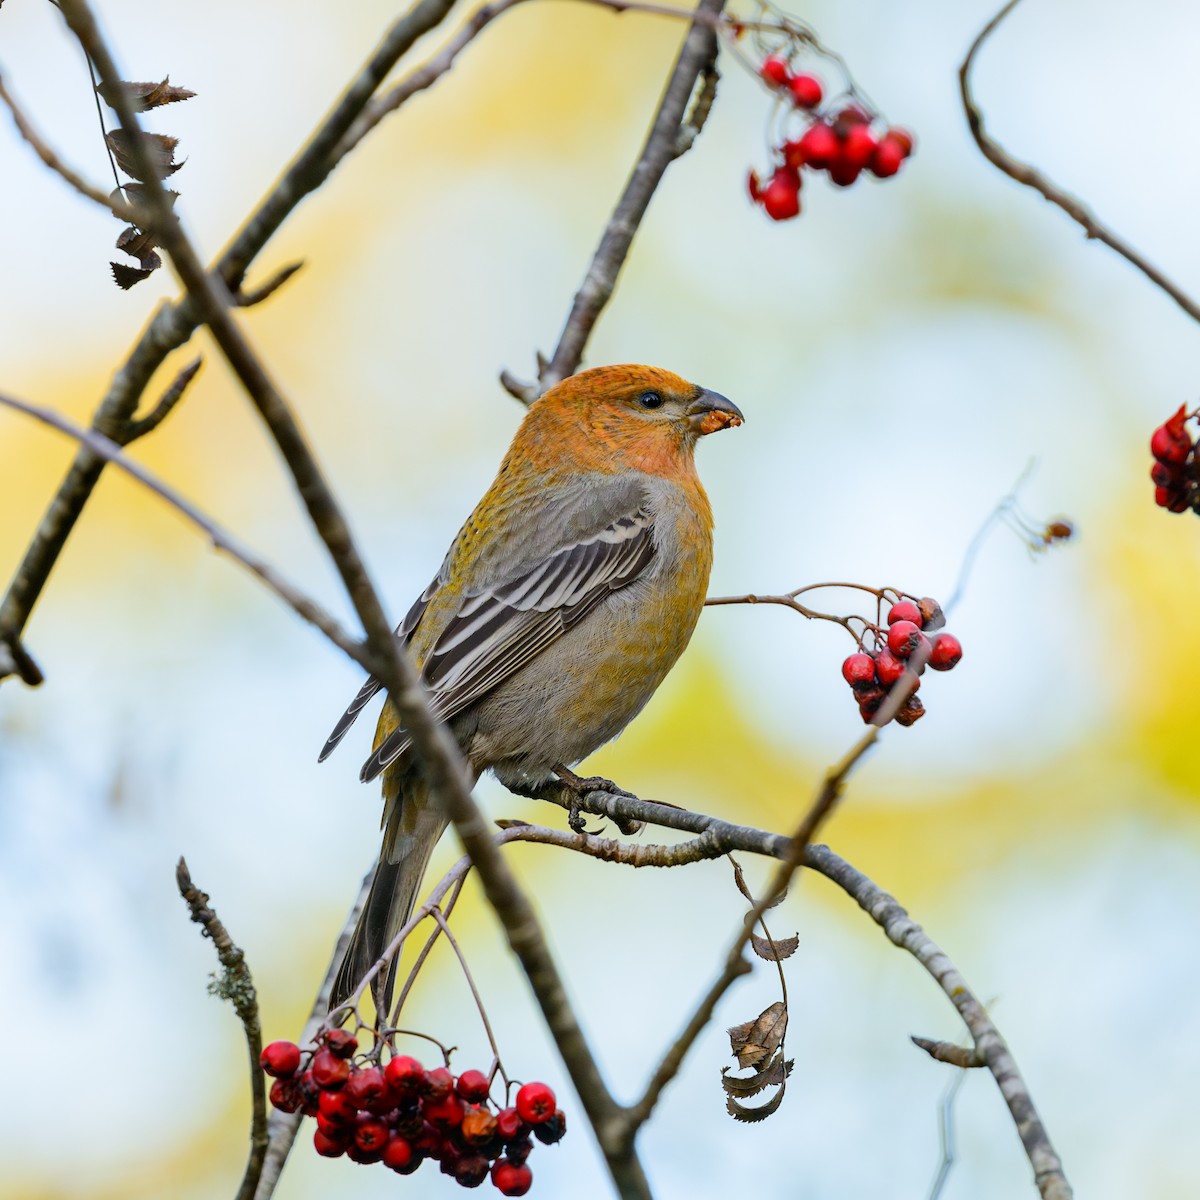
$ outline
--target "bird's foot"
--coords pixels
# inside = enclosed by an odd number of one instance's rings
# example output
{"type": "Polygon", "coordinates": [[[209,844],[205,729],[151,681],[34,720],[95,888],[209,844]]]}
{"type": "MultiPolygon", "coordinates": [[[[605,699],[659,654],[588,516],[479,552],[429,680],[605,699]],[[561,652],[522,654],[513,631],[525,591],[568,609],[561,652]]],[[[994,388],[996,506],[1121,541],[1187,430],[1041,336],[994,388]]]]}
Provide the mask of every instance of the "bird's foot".
{"type": "MultiPolygon", "coordinates": [[[[608,779],[598,776],[580,777],[564,765],[554,767],[554,773],[572,794],[568,810],[568,824],[573,831],[579,833],[587,832],[580,804],[583,797],[590,791],[601,791],[636,800],[637,796],[621,788],[608,779]]],[[[613,816],[612,819],[622,833],[628,836],[638,833],[644,828],[644,822],[613,816]]]]}

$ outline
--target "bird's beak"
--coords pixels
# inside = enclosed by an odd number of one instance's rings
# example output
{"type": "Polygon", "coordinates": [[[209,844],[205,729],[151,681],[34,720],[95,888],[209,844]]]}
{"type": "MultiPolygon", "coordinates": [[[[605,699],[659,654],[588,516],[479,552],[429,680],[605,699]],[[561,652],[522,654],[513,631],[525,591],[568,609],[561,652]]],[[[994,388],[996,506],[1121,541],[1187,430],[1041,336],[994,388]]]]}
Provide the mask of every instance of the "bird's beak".
{"type": "Polygon", "coordinates": [[[744,417],[740,410],[734,403],[718,393],[702,389],[686,410],[691,429],[700,437],[728,427],[737,427],[744,423],[744,417]]]}

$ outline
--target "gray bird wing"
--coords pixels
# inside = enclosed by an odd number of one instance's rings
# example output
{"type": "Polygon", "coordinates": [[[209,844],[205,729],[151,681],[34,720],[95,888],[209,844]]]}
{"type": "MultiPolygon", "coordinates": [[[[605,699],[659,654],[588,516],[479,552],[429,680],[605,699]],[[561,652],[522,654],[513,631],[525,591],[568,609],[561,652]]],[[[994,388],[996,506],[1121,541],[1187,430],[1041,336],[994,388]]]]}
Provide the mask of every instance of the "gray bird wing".
{"type": "MultiPolygon", "coordinates": [[[[337,746],[365,706],[381,688],[382,684],[374,676],[370,675],[330,734],[318,758],[318,762],[324,761],[337,746]]],[[[410,608],[394,633],[401,645],[406,645],[411,638],[425,611],[442,582],[440,571],[410,608]]]]}
{"type": "MultiPolygon", "coordinates": [[[[447,721],[511,677],[614,592],[629,585],[646,571],[655,555],[653,517],[640,492],[619,515],[604,514],[605,523],[532,561],[526,559],[514,574],[466,591],[459,611],[449,621],[424,662],[423,678],[432,692],[432,713],[447,721]]],[[[411,740],[405,730],[397,729],[384,739],[364,765],[360,777],[370,781],[408,749],[411,740]]]]}

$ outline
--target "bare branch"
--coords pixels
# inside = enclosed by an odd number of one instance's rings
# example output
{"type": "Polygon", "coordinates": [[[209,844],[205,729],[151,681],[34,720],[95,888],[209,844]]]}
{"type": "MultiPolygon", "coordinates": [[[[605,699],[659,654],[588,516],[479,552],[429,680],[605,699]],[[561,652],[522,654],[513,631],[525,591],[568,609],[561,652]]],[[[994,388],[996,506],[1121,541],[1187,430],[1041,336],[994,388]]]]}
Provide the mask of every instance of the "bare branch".
{"type": "Polygon", "coordinates": [[[1167,294],[1194,320],[1200,321],[1200,305],[1096,218],[1089,208],[1077,198],[1066,192],[1031,165],[1015,158],[987,133],[983,115],[973,96],[970,78],[975,59],[982,46],[1016,6],[1019,0],[1009,0],[976,36],[959,70],[960,94],[971,133],[982,154],[1002,172],[1019,183],[1038,192],[1048,201],[1061,209],[1084,229],[1088,238],[1098,240],[1124,258],[1167,294]]]}
{"type": "Polygon", "coordinates": [[[936,1060],[965,1069],[985,1066],[986,1062],[975,1047],[964,1047],[953,1043],[928,1039],[913,1035],[909,1039],[936,1060]]]}
{"type": "MultiPolygon", "coordinates": [[[[250,264],[299,203],[324,183],[339,161],[330,154],[399,59],[424,35],[446,18],[455,0],[421,0],[392,24],[348,88],[218,260],[216,268],[230,290],[237,294],[250,264]]],[[[84,448],[77,456],[36,531],[0,605],[0,641],[11,645],[24,629],[54,565],[102,473],[106,460],[84,448]]],[[[120,431],[136,412],[143,390],[167,356],[187,342],[201,322],[187,298],[161,306],[111,383],[94,416],[93,427],[120,441],[120,431]]],[[[0,681],[8,673],[0,660],[0,681]]]]}
{"type": "Polygon", "coordinates": [[[956,1009],[973,1037],[976,1052],[986,1063],[1002,1093],[1034,1171],[1035,1180],[1043,1200],[1069,1200],[1074,1195],[1019,1070],[1000,1033],[951,960],[893,898],[825,846],[810,846],[805,863],[845,890],[880,927],[894,944],[912,954],[933,978],[956,1009]]]}
{"type": "Polygon", "coordinates": [[[265,560],[148,470],[126,456],[121,447],[109,438],[95,430],[84,430],[55,412],[0,393],[0,404],[21,412],[77,440],[101,461],[111,462],[165,501],[206,534],[215,547],[243,565],[300,616],[315,626],[340,648],[369,670],[373,669],[371,659],[362,643],[353,638],[327,611],[293,585],[265,560]]]}
{"type": "MultiPolygon", "coordinates": [[[[338,937],[330,962],[298,1044],[307,1045],[311,1043],[324,1022],[328,1013],[332,989],[355,927],[366,903],[374,871],[373,865],[363,879],[360,890],[338,937]]],[[[258,1187],[254,1194],[254,1200],[271,1200],[303,1119],[303,1112],[289,1113],[276,1110],[271,1113],[268,1124],[268,1145],[258,1187]]]]}
{"type": "Polygon", "coordinates": [[[234,944],[228,932],[210,905],[209,896],[194,885],[185,860],[181,856],[176,869],[177,886],[190,911],[191,918],[212,941],[224,972],[209,988],[213,993],[231,1002],[243,1026],[249,1052],[252,1102],[251,1150],[236,1200],[253,1200],[262,1171],[267,1147],[267,1113],[264,1077],[259,1060],[263,1048],[256,992],[243,951],[234,944]]]}
{"type": "Polygon", "coordinates": [[[58,175],[77,192],[105,209],[117,218],[130,224],[138,224],[138,215],[131,206],[124,201],[117,192],[109,193],[90,183],[63,162],[52,148],[38,133],[6,88],[0,76],[0,99],[9,109],[19,134],[31,147],[45,166],[58,175]]]}
{"type": "Polygon", "coordinates": [[[272,295],[304,267],[305,261],[301,260],[286,265],[278,270],[261,286],[248,292],[240,291],[234,294],[239,307],[247,308],[259,305],[272,295]]]}
{"type": "Polygon", "coordinates": [[[197,357],[182,369],[162,396],[154,408],[144,417],[132,420],[127,425],[123,431],[124,445],[150,433],[166,418],[182,398],[189,385],[198,373],[202,365],[202,357],[197,357]]]}
{"type": "Polygon", "coordinates": [[[696,128],[697,117],[707,110],[698,102],[690,126],[685,117],[688,103],[702,74],[706,78],[700,94],[710,85],[717,49],[714,23],[724,8],[725,0],[700,0],[646,141],[581,284],[550,362],[539,368],[538,388],[522,384],[506,371],[500,379],[507,390],[523,402],[577,371],[593,328],[611,296],[633,240],[666,169],[686,147],[681,147],[681,128],[696,128]]]}

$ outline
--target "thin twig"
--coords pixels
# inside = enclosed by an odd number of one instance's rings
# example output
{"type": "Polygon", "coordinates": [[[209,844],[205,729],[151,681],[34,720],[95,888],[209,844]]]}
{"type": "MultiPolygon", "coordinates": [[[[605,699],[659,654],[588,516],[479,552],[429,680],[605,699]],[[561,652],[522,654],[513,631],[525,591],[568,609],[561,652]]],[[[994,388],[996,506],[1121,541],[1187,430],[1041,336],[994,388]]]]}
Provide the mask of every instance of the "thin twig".
{"type": "Polygon", "coordinates": [[[983,114],[973,96],[970,78],[975,59],[982,46],[1016,6],[1019,0],[1009,0],[980,32],[972,44],[959,70],[960,94],[971,133],[982,154],[1004,174],[1041,194],[1045,199],[1058,207],[1085,230],[1088,238],[1100,241],[1125,259],[1168,295],[1194,320],[1200,321],[1200,305],[1112,231],[1100,222],[1083,202],[1065,191],[1031,165],[1015,158],[989,135],[985,128],[983,114]]]}
{"type": "Polygon", "coordinates": [[[128,457],[113,440],[94,430],[83,429],[53,411],[0,393],[0,404],[25,414],[77,440],[103,461],[111,462],[165,501],[208,536],[215,548],[225,553],[245,567],[301,617],[312,624],[349,655],[369,670],[373,670],[371,657],[362,643],[353,638],[327,611],[292,584],[263,558],[147,469],[128,457]]]}
{"type": "Polygon", "coordinates": [[[185,860],[181,856],[176,867],[176,882],[181,895],[188,906],[192,920],[201,926],[204,934],[212,940],[224,973],[210,987],[213,993],[231,1002],[244,1029],[249,1054],[252,1102],[251,1144],[249,1156],[236,1200],[253,1200],[262,1173],[268,1141],[266,1094],[263,1074],[259,1061],[262,1050],[262,1039],[256,991],[243,951],[234,944],[228,932],[210,905],[210,897],[194,885],[185,860]]]}
{"type": "MultiPolygon", "coordinates": [[[[328,1013],[333,986],[353,933],[366,902],[374,872],[374,865],[363,878],[359,892],[339,935],[330,962],[298,1044],[303,1045],[311,1044],[328,1013]]],[[[291,1113],[275,1110],[271,1114],[268,1124],[268,1146],[258,1187],[254,1194],[254,1200],[271,1200],[303,1119],[302,1112],[291,1113]]]]}
{"type": "Polygon", "coordinates": [[[20,135],[29,144],[43,164],[60,177],[77,192],[105,209],[117,218],[130,224],[138,224],[138,213],[115,192],[111,194],[90,183],[66,164],[40,135],[5,87],[2,76],[0,78],[0,99],[8,108],[20,135]]]}
{"type": "MultiPolygon", "coordinates": [[[[442,930],[441,924],[435,923],[423,947],[414,963],[394,1005],[390,1019],[392,1026],[397,1024],[405,1002],[424,964],[441,934],[442,930]]],[[[460,895],[465,881],[464,876],[458,879],[448,899],[442,907],[444,914],[448,919],[460,895]]]]}
{"type": "Polygon", "coordinates": [[[259,305],[277,291],[305,266],[304,260],[299,260],[286,265],[278,270],[264,283],[258,287],[247,292],[239,290],[234,296],[239,307],[248,308],[259,305]]]}
{"type": "Polygon", "coordinates": [[[966,1069],[986,1066],[986,1062],[975,1047],[966,1047],[953,1043],[923,1038],[912,1034],[910,1040],[935,1060],[966,1069]]]}
{"type": "Polygon", "coordinates": [[[200,370],[203,360],[198,356],[181,370],[155,406],[147,415],[130,421],[122,431],[123,445],[127,444],[154,431],[171,412],[181,399],[190,384],[200,370]]]}
{"type": "MultiPolygon", "coordinates": [[[[431,915],[442,931],[446,939],[454,951],[473,998],[496,1062],[500,1064],[500,1054],[492,1026],[482,999],[465,957],[441,909],[434,906],[431,910],[431,915]]],[[[508,1077],[501,1064],[500,1072],[507,1085],[508,1077]]]]}
{"type": "MultiPolygon", "coordinates": [[[[234,295],[239,292],[247,269],[281,225],[305,197],[323,185],[340,161],[331,153],[399,59],[449,14],[455,0],[421,0],[395,20],[337,103],[218,259],[216,269],[234,295]]],[[[55,564],[103,472],[106,460],[85,448],[80,451],[44,515],[0,604],[0,641],[11,645],[21,635],[55,564]]],[[[163,304],[116,373],[94,416],[92,426],[119,440],[123,426],[133,418],[145,388],[168,355],[186,343],[202,322],[186,297],[175,304],[163,304]]],[[[0,681],[9,673],[0,661],[0,681]]]]}
{"type": "Polygon", "coordinates": [[[1009,1109],[1034,1172],[1035,1181],[1043,1200],[1069,1200],[1074,1195],[1027,1087],[1004,1040],[984,1008],[953,963],[893,897],[824,846],[812,846],[806,855],[806,863],[852,896],[863,910],[879,925],[894,944],[915,956],[951,1001],[973,1037],[976,1052],[985,1060],[1009,1109]]]}
{"type": "Polygon", "coordinates": [[[685,123],[687,106],[701,76],[711,70],[717,47],[714,24],[724,7],[725,0],[700,0],[646,141],[610,219],[575,298],[555,350],[548,363],[540,364],[537,386],[522,384],[506,371],[500,380],[509,392],[526,403],[578,369],[593,328],[612,295],[633,240],[666,169],[680,155],[680,132],[685,123]]]}

